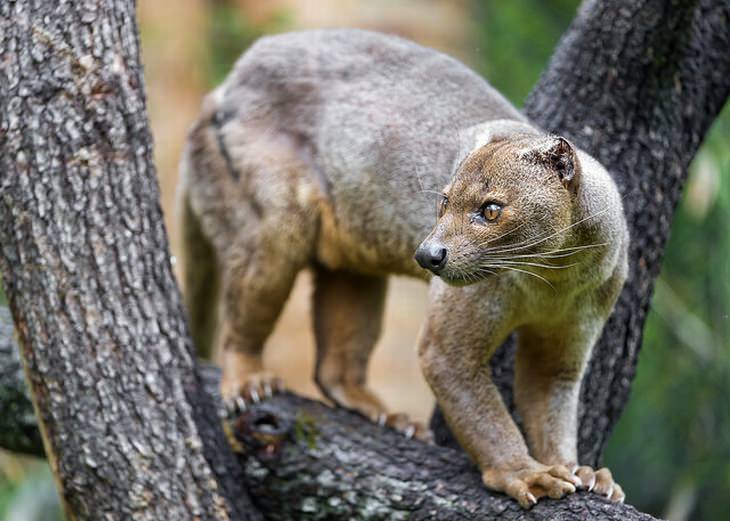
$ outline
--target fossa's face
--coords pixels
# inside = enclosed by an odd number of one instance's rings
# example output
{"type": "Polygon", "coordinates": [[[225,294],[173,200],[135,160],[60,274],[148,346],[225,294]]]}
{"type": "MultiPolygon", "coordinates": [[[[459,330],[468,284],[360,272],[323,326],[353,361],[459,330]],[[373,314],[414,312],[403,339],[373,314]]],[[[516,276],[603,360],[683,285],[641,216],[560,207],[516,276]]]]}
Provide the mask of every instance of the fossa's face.
{"type": "Polygon", "coordinates": [[[546,255],[556,255],[570,227],[572,199],[576,187],[578,166],[573,147],[563,138],[543,136],[517,136],[509,139],[490,143],[472,152],[461,165],[439,202],[438,219],[434,228],[417,250],[416,259],[420,264],[453,285],[468,284],[505,270],[527,270],[541,258],[540,263],[544,264],[546,255]]]}

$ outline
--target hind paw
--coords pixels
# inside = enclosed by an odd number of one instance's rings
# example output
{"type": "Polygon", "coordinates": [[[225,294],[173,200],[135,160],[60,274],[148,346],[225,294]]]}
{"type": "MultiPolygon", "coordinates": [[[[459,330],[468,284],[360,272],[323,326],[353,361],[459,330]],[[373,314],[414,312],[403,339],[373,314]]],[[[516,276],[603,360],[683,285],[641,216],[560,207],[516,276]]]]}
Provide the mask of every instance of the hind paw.
{"type": "Polygon", "coordinates": [[[414,438],[427,443],[434,444],[434,439],[433,432],[423,423],[411,420],[408,415],[402,413],[392,414],[383,413],[378,414],[376,421],[379,425],[390,427],[404,435],[407,438],[414,438]]]}
{"type": "Polygon", "coordinates": [[[271,373],[263,370],[262,372],[252,373],[236,379],[223,379],[221,386],[221,390],[227,417],[244,412],[249,409],[251,405],[257,404],[261,401],[285,390],[283,381],[271,373]]]}

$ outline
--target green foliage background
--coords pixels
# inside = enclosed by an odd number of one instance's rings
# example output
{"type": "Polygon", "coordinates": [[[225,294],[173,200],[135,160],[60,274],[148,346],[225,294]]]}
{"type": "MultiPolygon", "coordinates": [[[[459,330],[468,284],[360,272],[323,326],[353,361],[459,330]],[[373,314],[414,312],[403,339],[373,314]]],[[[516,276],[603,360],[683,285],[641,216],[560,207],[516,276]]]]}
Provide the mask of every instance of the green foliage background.
{"type": "MultiPolygon", "coordinates": [[[[726,519],[730,510],[730,408],[725,401],[730,393],[730,166],[730,107],[725,107],[691,167],[690,180],[674,220],[672,232],[647,325],[632,397],[606,451],[605,461],[626,490],[629,502],[639,509],[673,521],[726,519]]],[[[528,94],[577,8],[577,0],[482,0],[473,2],[473,32],[476,51],[473,64],[500,90],[519,106],[528,94]]],[[[27,521],[59,518],[57,507],[52,506],[53,492],[47,473],[39,463],[22,464],[0,452],[0,518],[27,521]]],[[[218,35],[210,42],[209,83],[220,81],[242,49],[259,34],[287,29],[288,17],[284,11],[265,27],[252,25],[223,1],[211,14],[212,34],[218,35]]]]}

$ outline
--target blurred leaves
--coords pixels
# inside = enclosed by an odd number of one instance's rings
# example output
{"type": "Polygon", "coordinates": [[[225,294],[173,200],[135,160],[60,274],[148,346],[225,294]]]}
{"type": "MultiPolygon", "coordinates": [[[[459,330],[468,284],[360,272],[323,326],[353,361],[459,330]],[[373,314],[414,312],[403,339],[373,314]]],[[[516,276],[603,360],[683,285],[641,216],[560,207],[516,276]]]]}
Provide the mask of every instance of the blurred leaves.
{"type": "Polygon", "coordinates": [[[45,461],[16,456],[0,449],[0,519],[7,521],[60,521],[64,519],[49,467],[45,461]]]}
{"type": "Polygon", "coordinates": [[[474,40],[477,44],[476,50],[479,56],[478,69],[494,86],[520,108],[538,79],[549,59],[559,39],[574,16],[579,2],[575,0],[513,0],[509,2],[494,0],[476,0],[473,2],[477,28],[474,40]]]}
{"type": "Polygon", "coordinates": [[[209,63],[210,68],[208,76],[211,86],[215,86],[224,80],[235,62],[245,49],[258,38],[264,35],[285,31],[290,26],[287,11],[283,10],[274,10],[269,16],[255,24],[251,22],[234,0],[210,0],[210,30],[209,48],[210,56],[209,63]]]}

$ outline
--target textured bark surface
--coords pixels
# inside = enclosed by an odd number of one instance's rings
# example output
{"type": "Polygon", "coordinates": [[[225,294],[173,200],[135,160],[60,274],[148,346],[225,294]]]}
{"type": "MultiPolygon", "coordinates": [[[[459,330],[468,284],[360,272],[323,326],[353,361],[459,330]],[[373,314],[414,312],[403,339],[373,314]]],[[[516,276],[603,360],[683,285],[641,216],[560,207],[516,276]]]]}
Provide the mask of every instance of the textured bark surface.
{"type": "MultiPolygon", "coordinates": [[[[479,473],[461,451],[443,447],[426,445],[374,424],[352,413],[286,393],[265,401],[231,420],[229,424],[239,450],[239,460],[244,470],[244,481],[254,500],[267,519],[277,520],[330,519],[414,520],[427,519],[442,521],[470,519],[495,519],[531,521],[596,520],[651,521],[652,517],[638,512],[631,506],[613,504],[593,494],[579,493],[560,501],[544,500],[530,511],[525,511],[504,495],[491,493],[482,486],[479,473]]],[[[200,372],[207,392],[217,397],[220,373],[213,365],[200,365],[200,372]]],[[[16,373],[16,379],[0,381],[0,385],[23,388],[22,374],[16,373]]],[[[39,440],[34,445],[26,446],[32,453],[43,456],[43,448],[39,440]]],[[[14,418],[8,415],[0,426],[0,430],[14,427],[14,418]]],[[[0,306],[0,331],[8,315],[0,306]]],[[[31,418],[30,403],[18,410],[31,418]]],[[[0,351],[0,367],[6,362],[7,351],[0,351]]],[[[6,447],[7,437],[0,437],[0,447],[6,447]]],[[[12,342],[3,342],[12,349],[12,342]]],[[[0,401],[4,395],[0,386],[0,401]]]]}
{"type": "Polygon", "coordinates": [[[152,156],[152,142],[147,118],[133,0],[54,2],[44,0],[0,1],[0,265],[50,463],[59,484],[67,513],[71,519],[256,519],[242,485],[241,474],[216,415],[214,401],[200,386],[179,294],[171,269],[152,156]]]}
{"type": "MultiPolygon", "coordinates": [[[[630,274],[625,288],[597,346],[583,383],[580,413],[579,452],[582,463],[597,464],[605,444],[628,399],[652,291],[671,224],[671,219],[687,175],[687,168],[703,138],[730,93],[730,2],[725,0],[587,0],[563,38],[525,106],[527,116],[548,131],[562,134],[601,161],[614,177],[622,193],[632,240],[629,257],[630,274]]],[[[510,404],[514,344],[509,344],[492,363],[496,378],[510,404]]],[[[449,440],[439,414],[433,419],[441,442],[449,440]]]]}
{"type": "Polygon", "coordinates": [[[331,409],[321,404],[287,394],[268,400],[238,420],[236,431],[245,442],[246,454],[242,459],[248,488],[267,518],[281,520],[309,519],[450,520],[479,519],[526,520],[649,520],[654,519],[626,505],[614,504],[591,493],[579,493],[560,500],[542,500],[527,512],[506,496],[487,491],[482,484],[479,473],[462,451],[406,439],[396,432],[384,429],[342,409],[331,409]]]}

